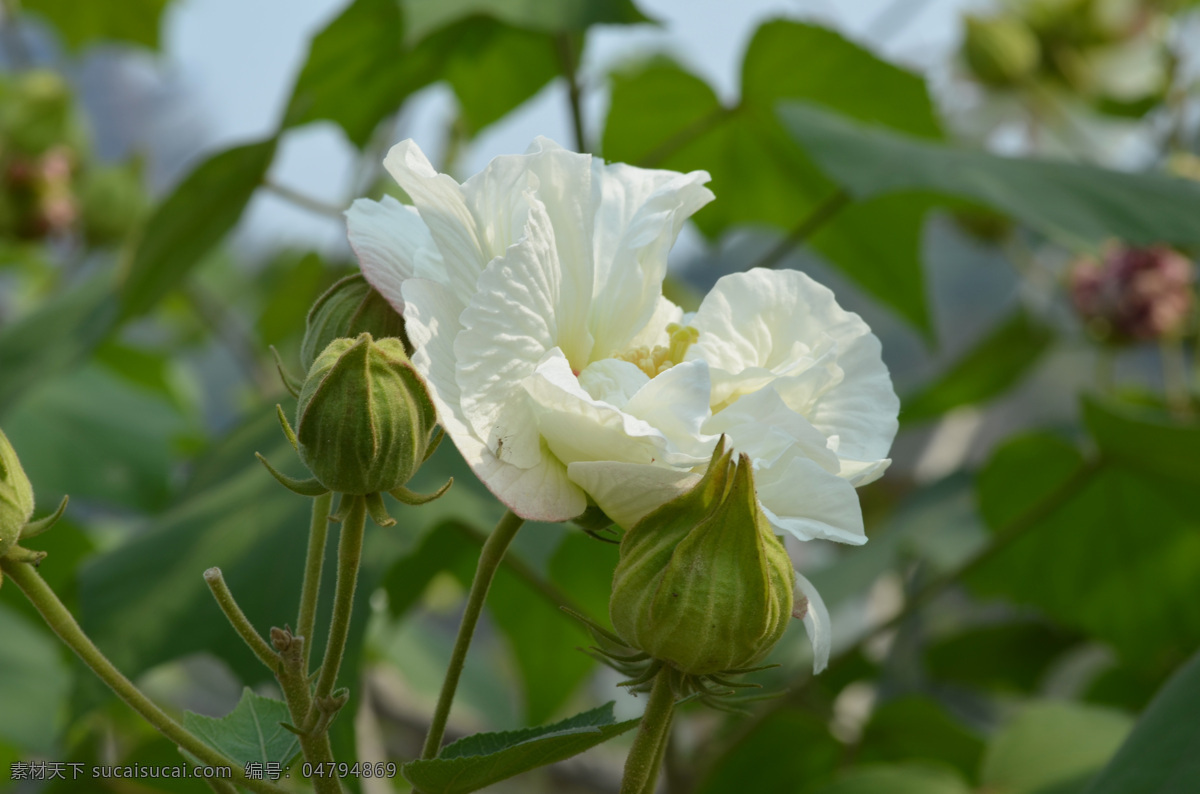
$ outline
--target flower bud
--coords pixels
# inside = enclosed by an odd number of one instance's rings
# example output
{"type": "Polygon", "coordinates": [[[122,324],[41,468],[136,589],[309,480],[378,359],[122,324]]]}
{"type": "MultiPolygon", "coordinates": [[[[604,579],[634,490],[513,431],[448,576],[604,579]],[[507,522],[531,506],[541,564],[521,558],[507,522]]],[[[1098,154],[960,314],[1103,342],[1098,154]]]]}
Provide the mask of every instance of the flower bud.
{"type": "Polygon", "coordinates": [[[322,294],[310,309],[306,322],[306,330],[301,347],[301,364],[307,370],[329,343],[338,338],[353,338],[364,332],[370,333],[374,339],[397,338],[401,340],[406,351],[411,350],[405,334],[402,316],[359,273],[341,279],[322,294]]]}
{"type": "Polygon", "coordinates": [[[758,505],[750,460],[744,453],[735,463],[723,443],[718,445],[705,476],[693,489],[646,516],[625,535],[615,576],[609,614],[618,635],[631,646],[689,675],[702,676],[740,670],[761,661],[782,636],[792,614],[794,573],[789,557],[758,505]]]}
{"type": "Polygon", "coordinates": [[[31,484],[24,472],[13,448],[4,433],[0,429],[0,556],[4,556],[19,539],[21,531],[32,515],[34,508],[34,497],[31,484]]]}
{"type": "Polygon", "coordinates": [[[963,55],[972,73],[983,83],[996,87],[1011,87],[1031,76],[1037,68],[1040,56],[1038,40],[1032,31],[1019,19],[1011,17],[995,17],[991,18],[967,17],[963,55]]]}
{"type": "Polygon", "coordinates": [[[1193,292],[1194,268],[1192,262],[1180,253],[1165,247],[1135,248],[1114,245],[1101,260],[1086,258],[1075,262],[1069,277],[1071,299],[1077,311],[1089,329],[1103,340],[1116,343],[1150,340],[1181,333],[1193,308],[1194,298],[1193,292]]]}
{"type": "Polygon", "coordinates": [[[425,459],[437,418],[423,383],[409,361],[400,341],[391,337],[376,341],[365,331],[355,339],[336,339],[316,358],[299,395],[296,435],[299,455],[319,483],[329,490],[345,494],[364,495],[391,491],[405,485],[425,459]]]}

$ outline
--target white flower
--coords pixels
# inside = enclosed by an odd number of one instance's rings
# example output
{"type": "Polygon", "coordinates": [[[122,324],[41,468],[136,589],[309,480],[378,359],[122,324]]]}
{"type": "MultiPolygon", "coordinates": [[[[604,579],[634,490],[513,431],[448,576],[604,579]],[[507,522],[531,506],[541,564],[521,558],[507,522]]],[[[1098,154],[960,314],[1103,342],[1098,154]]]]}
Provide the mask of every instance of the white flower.
{"type": "MultiPolygon", "coordinates": [[[[799,272],[754,270],[721,278],[691,318],[661,294],[668,253],[685,219],[713,198],[705,171],[684,174],[605,163],[538,138],[525,155],[499,157],[463,184],[436,172],[414,142],[404,141],[390,150],[384,165],[414,202],[411,208],[393,199],[356,201],[348,213],[349,237],[369,281],[404,314],[415,367],[425,376],[441,422],[476,475],[517,514],[532,520],[561,521],[580,515],[591,500],[625,528],[696,482],[720,434],[753,460],[760,504],[775,528],[804,540],[824,538],[855,544],[866,542],[855,487],[880,477],[897,427],[898,403],[876,339],[861,318],[840,308],[830,291],[799,272]]],[[[809,609],[824,612],[819,599],[809,596],[809,609]]],[[[827,628],[827,614],[807,621],[827,628]]]]}

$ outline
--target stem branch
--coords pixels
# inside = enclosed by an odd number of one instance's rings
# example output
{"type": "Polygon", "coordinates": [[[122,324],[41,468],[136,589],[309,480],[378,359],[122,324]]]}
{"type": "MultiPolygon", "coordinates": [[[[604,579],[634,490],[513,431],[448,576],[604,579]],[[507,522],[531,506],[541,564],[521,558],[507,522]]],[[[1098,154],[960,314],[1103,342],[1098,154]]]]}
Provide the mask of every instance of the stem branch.
{"type": "Polygon", "coordinates": [[[655,678],[652,690],[632,747],[626,761],[624,776],[619,794],[653,794],[667,743],[674,712],[675,698],[674,675],[670,668],[664,667],[655,678]]]}
{"type": "Polygon", "coordinates": [[[811,212],[799,221],[795,227],[771,249],[752,266],[755,267],[770,268],[776,266],[796,247],[805,241],[822,226],[834,217],[853,200],[845,189],[839,189],[813,208],[811,212]]]}
{"type": "Polygon", "coordinates": [[[312,197],[269,179],[264,179],[262,185],[266,190],[295,205],[316,214],[331,218],[344,223],[344,215],[342,209],[334,205],[312,197]]]}
{"type": "Polygon", "coordinates": [[[432,721],[426,737],[421,757],[425,759],[436,758],[440,749],[457,686],[461,676],[467,653],[490,586],[508,547],[525,520],[508,510],[501,519],[483,546],[453,649],[451,657],[432,721]]]}
{"type": "Polygon", "coordinates": [[[578,80],[577,71],[578,64],[572,41],[569,33],[560,33],[555,41],[563,74],[567,81],[570,110],[577,152],[584,153],[588,151],[586,144],[581,105],[581,91],[578,80]]]}
{"type": "Polygon", "coordinates": [[[221,570],[215,566],[204,571],[204,578],[220,608],[238,634],[264,665],[275,674],[279,671],[280,658],[254,628],[238,604],[223,577],[221,570]]]}

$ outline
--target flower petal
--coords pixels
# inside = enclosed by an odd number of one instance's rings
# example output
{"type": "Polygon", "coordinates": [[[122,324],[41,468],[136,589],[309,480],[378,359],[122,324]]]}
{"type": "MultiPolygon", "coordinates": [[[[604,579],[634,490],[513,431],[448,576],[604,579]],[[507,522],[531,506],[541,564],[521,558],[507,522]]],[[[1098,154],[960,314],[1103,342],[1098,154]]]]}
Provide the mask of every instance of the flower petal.
{"type": "Polygon", "coordinates": [[[837,456],[828,448],[826,437],[804,417],[789,408],[773,386],[768,386],[736,400],[733,404],[713,415],[704,425],[704,432],[713,435],[726,434],[735,449],[750,456],[756,467],[769,466],[786,454],[798,454],[813,460],[828,472],[836,473],[840,470],[837,456]]]}
{"type": "Polygon", "coordinates": [[[523,518],[542,521],[563,521],[578,515],[587,507],[586,498],[582,490],[567,478],[566,467],[544,448],[537,465],[522,469],[498,459],[474,433],[462,413],[460,391],[455,375],[454,339],[461,329],[458,319],[460,308],[457,296],[446,286],[424,279],[410,279],[403,284],[403,296],[406,306],[406,329],[415,349],[412,362],[424,378],[442,425],[476,475],[498,498],[523,518]]]}
{"type": "Polygon", "coordinates": [[[819,538],[857,545],[867,542],[861,510],[854,487],[846,480],[827,470],[814,461],[799,454],[788,453],[780,460],[756,470],[755,477],[759,501],[771,525],[804,541],[819,538]]]}
{"type": "Polygon", "coordinates": [[[393,197],[385,195],[379,203],[368,199],[357,199],[346,212],[349,241],[360,263],[364,276],[398,311],[402,311],[403,305],[400,285],[403,280],[414,277],[418,252],[422,251],[425,257],[436,256],[440,258],[428,229],[414,208],[402,204],[393,197]]]}
{"type": "Polygon", "coordinates": [[[666,462],[672,465],[692,466],[706,462],[710,458],[717,436],[702,432],[702,425],[710,418],[709,397],[711,389],[708,365],[703,360],[679,364],[666,370],[647,382],[628,402],[623,408],[626,413],[643,420],[665,435],[679,454],[668,453],[666,462]]]}
{"type": "Polygon", "coordinates": [[[618,409],[623,409],[633,395],[651,380],[639,367],[632,363],[621,359],[602,359],[587,366],[579,375],[579,385],[594,399],[606,402],[618,409]]]}
{"type": "Polygon", "coordinates": [[[831,619],[828,611],[818,591],[807,578],[796,572],[796,602],[802,597],[807,601],[803,622],[813,648],[813,674],[819,674],[827,667],[832,647],[831,619]]]}
{"type": "Polygon", "coordinates": [[[630,529],[644,516],[695,486],[701,480],[701,475],[685,470],[613,461],[581,461],[568,464],[568,477],[588,493],[609,518],[625,529],[630,529]]]}

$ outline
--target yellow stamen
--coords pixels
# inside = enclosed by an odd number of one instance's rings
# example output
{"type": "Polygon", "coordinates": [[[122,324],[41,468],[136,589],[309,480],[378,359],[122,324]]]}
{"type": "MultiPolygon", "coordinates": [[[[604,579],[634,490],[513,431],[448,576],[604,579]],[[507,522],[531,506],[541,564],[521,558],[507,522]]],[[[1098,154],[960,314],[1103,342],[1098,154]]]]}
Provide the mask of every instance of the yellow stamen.
{"type": "Polygon", "coordinates": [[[673,323],[667,326],[669,346],[656,346],[652,349],[642,346],[628,350],[615,357],[634,364],[651,378],[655,377],[675,365],[682,362],[688,350],[699,338],[698,329],[673,323]]]}

